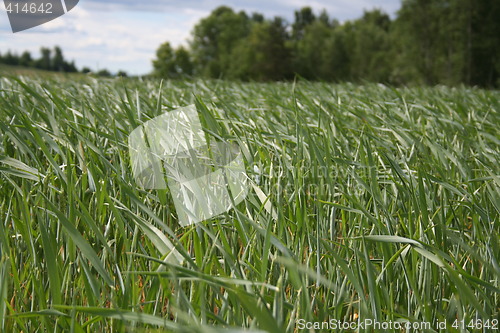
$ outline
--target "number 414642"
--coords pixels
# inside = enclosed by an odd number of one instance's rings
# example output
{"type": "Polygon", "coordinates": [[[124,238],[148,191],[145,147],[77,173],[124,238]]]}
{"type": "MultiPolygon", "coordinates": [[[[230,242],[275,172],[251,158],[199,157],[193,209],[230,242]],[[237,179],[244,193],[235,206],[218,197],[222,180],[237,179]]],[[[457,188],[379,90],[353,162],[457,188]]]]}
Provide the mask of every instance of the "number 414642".
{"type": "Polygon", "coordinates": [[[9,2],[6,6],[6,10],[9,14],[12,13],[24,13],[28,14],[29,13],[34,14],[38,13],[43,14],[52,14],[52,4],[50,3],[41,3],[39,4],[34,2],[30,3],[26,3],[22,4],[9,2]]]}
{"type": "Polygon", "coordinates": [[[497,330],[500,328],[499,325],[499,320],[497,319],[488,320],[474,319],[467,322],[463,320],[459,320],[457,319],[453,322],[452,327],[458,329],[468,329],[466,328],[473,329],[486,329],[497,330]]]}

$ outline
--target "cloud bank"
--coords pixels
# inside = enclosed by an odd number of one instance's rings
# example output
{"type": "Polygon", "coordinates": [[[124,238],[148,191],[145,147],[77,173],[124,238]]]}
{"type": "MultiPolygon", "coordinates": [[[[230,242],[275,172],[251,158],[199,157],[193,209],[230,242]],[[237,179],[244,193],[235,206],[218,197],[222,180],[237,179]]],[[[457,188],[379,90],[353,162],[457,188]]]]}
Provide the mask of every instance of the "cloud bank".
{"type": "Polygon", "coordinates": [[[95,70],[105,68],[115,72],[122,69],[132,74],[145,74],[151,70],[151,61],[155,55],[156,48],[165,41],[169,41],[175,46],[185,44],[193,27],[201,18],[206,16],[215,8],[221,5],[229,6],[237,10],[244,10],[249,13],[256,12],[263,13],[266,17],[281,16],[292,22],[294,10],[310,5],[316,12],[326,8],[330,15],[342,21],[360,17],[364,10],[379,8],[393,15],[399,7],[399,0],[338,0],[334,1],[320,0],[283,0],[267,1],[263,0],[245,1],[228,0],[223,2],[212,0],[195,0],[175,1],[149,0],[145,2],[133,0],[83,0],[69,13],[44,25],[19,33],[13,34],[9,26],[4,6],[0,5],[0,16],[5,16],[0,21],[0,52],[4,53],[8,50],[19,52],[29,49],[36,57],[41,46],[51,47],[57,45],[61,46],[67,59],[75,61],[78,68],[86,66],[95,70]]]}

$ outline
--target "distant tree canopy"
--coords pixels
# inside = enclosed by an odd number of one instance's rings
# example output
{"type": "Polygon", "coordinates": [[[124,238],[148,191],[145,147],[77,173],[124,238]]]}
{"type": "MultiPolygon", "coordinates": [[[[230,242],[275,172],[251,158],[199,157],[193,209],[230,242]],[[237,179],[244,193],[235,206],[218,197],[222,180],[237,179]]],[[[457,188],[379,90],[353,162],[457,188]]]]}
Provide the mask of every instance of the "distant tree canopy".
{"type": "Polygon", "coordinates": [[[0,63],[15,66],[19,66],[35,68],[49,71],[64,72],[78,72],[73,61],[69,62],[65,60],[63,53],[60,47],[57,46],[52,50],[43,46],[40,50],[41,55],[39,59],[33,59],[29,51],[25,51],[19,56],[8,51],[4,55],[0,54],[0,63]]]}
{"type": "Polygon", "coordinates": [[[193,65],[189,53],[185,48],[181,47],[175,50],[171,47],[170,43],[166,42],[160,46],[157,51],[157,60],[153,61],[154,72],[157,76],[164,77],[179,78],[183,76],[189,76],[193,74],[193,65]]]}
{"type": "Polygon", "coordinates": [[[292,24],[279,17],[268,19],[258,13],[237,12],[226,6],[218,7],[194,27],[188,49],[183,47],[175,49],[167,42],[160,46],[153,64],[155,76],[169,78],[180,78],[186,76],[264,81],[292,79],[296,75],[312,80],[337,81],[369,81],[399,84],[462,84],[485,86],[500,86],[500,2],[495,0],[404,0],[394,20],[380,10],[367,11],[360,19],[340,23],[323,11],[317,16],[309,6],[295,12],[292,24]]]}
{"type": "MultiPolygon", "coordinates": [[[[0,54],[0,64],[4,64],[14,66],[20,66],[30,68],[35,68],[48,71],[67,73],[73,73],[78,71],[73,61],[69,62],[64,57],[62,49],[58,46],[56,46],[52,49],[43,46],[40,50],[40,58],[34,59],[29,51],[25,51],[19,56],[18,54],[7,51],[4,55],[0,54]]],[[[106,69],[102,69],[94,73],[87,67],[83,67],[80,73],[90,74],[94,74],[98,76],[107,77],[114,76],[106,69]]],[[[127,73],[121,69],[115,76],[126,77],[127,73]]],[[[185,55],[184,57],[189,60],[189,56],[185,55]]]]}

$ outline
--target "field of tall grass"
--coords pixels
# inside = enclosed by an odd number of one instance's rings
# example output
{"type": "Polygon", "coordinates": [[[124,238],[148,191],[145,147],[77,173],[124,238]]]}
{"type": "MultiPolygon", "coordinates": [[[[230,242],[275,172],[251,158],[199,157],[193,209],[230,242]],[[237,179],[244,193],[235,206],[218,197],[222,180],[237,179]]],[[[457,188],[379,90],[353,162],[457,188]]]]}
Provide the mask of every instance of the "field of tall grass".
{"type": "MultiPolygon", "coordinates": [[[[0,81],[0,332],[306,332],[305,323],[357,322],[369,319],[380,322],[431,323],[431,328],[409,331],[444,332],[493,332],[500,314],[500,92],[468,88],[392,88],[381,85],[302,83],[243,84],[217,81],[161,81],[3,77],[0,81]],[[179,225],[169,190],[141,190],[132,175],[126,139],[133,129],[146,121],[171,110],[195,103],[208,138],[237,143],[244,148],[246,171],[252,186],[246,200],[224,215],[185,228],[179,225]],[[182,258],[182,263],[165,259],[174,249],[182,258]],[[437,325],[445,321],[446,329],[437,325]]],[[[336,330],[340,332],[402,332],[396,329],[361,328],[336,330]]]]}

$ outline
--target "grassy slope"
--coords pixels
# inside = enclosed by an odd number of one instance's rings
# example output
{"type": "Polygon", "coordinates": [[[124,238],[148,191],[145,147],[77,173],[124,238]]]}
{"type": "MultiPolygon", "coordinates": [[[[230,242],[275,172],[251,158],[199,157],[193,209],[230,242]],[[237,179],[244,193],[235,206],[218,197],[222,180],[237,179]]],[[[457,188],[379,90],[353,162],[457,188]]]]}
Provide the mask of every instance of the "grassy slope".
{"type": "Polygon", "coordinates": [[[53,76],[59,74],[52,72],[38,69],[19,66],[14,66],[2,64],[0,64],[0,76],[25,75],[23,76],[49,76],[49,75],[53,76]]]}
{"type": "Polygon", "coordinates": [[[293,332],[298,318],[310,321],[364,319],[426,321],[484,318],[498,318],[500,266],[499,221],[500,202],[499,157],[500,92],[462,88],[392,89],[377,85],[281,84],[239,84],[219,82],[189,82],[167,83],[113,80],[66,81],[0,78],[0,220],[0,332],[70,331],[118,332],[163,326],[169,331],[206,332],[213,326],[258,328],[272,332],[293,332]],[[260,197],[253,190],[247,201],[225,215],[189,228],[179,228],[168,192],[139,190],[130,174],[126,135],[142,122],[175,107],[196,102],[208,129],[229,140],[242,140],[249,148],[248,172],[252,177],[253,163],[260,167],[260,197]],[[183,266],[161,263],[167,252],[163,235],[178,236],[177,247],[187,260],[183,266]],[[262,194],[270,195],[264,208],[262,194]]]}
{"type": "Polygon", "coordinates": [[[27,77],[44,79],[65,80],[74,80],[81,79],[89,75],[86,74],[78,73],[65,73],[43,70],[31,67],[15,66],[0,64],[0,77],[24,76],[27,77]]]}

